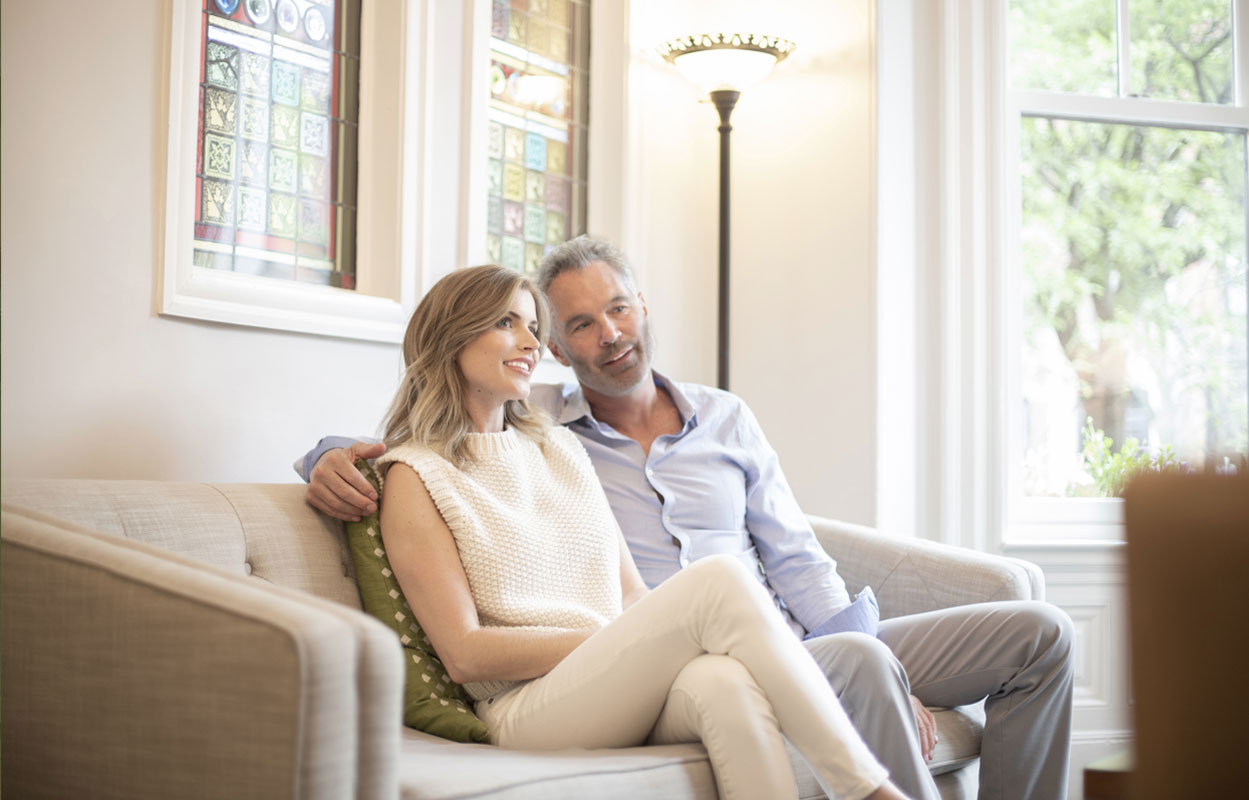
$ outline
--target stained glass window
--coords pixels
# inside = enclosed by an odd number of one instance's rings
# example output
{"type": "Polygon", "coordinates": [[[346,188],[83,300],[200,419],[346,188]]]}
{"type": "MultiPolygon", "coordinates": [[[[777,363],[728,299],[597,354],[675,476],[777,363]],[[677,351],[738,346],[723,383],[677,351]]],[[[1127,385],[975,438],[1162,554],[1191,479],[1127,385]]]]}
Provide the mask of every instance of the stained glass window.
{"type": "Polygon", "coordinates": [[[355,252],[360,0],[203,0],[201,64],[196,167],[196,206],[194,226],[194,263],[201,267],[355,289],[355,252]]]}
{"type": "Polygon", "coordinates": [[[534,273],[543,255],[552,247],[585,231],[589,0],[492,0],[492,13],[488,153],[487,260],[530,274],[534,273]]]}

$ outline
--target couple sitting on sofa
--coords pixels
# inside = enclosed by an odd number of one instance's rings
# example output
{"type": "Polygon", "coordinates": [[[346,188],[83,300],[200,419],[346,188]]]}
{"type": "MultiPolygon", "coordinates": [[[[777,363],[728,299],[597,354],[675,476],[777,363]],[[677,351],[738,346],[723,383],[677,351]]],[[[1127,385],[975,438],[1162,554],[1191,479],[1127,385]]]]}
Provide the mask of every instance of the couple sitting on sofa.
{"type": "Polygon", "coordinates": [[[465,685],[496,744],[534,749],[702,740],[723,797],[782,797],[796,794],[781,734],[803,754],[824,790],[834,797],[937,797],[924,761],[935,743],[935,727],[924,705],[955,706],[987,698],[981,769],[981,797],[1063,797],[1065,792],[1071,694],[1070,621],[1046,603],[1003,603],[961,607],[880,622],[869,590],[851,602],[832,561],[816,543],[757,424],[742,402],[728,393],[667,380],[650,369],[653,346],[644,302],[621,255],[611,244],[582,237],[555,249],[544,261],[536,290],[517,274],[491,266],[455,272],[433,287],[413,316],[403,344],[406,372],[388,418],[385,445],[323,446],[309,455],[309,503],[342,520],[373,512],[376,495],[352,465],[356,456],[375,457],[387,470],[381,514],[387,552],[405,595],[453,678],[465,685]],[[581,385],[529,387],[529,376],[549,332],[544,294],[551,304],[551,352],[574,370],[581,385]]]}

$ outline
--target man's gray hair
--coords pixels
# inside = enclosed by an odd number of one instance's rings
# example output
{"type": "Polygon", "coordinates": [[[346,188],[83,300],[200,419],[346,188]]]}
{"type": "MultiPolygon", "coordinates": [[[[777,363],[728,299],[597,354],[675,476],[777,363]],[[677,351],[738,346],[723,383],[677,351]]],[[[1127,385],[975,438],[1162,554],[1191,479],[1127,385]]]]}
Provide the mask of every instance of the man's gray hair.
{"type": "Polygon", "coordinates": [[[626,258],[616,246],[607,240],[581,235],[554,248],[541,261],[536,279],[537,286],[544,295],[548,293],[551,284],[561,273],[583,269],[593,262],[600,261],[611,267],[618,275],[628,290],[636,294],[637,290],[633,274],[626,258]]]}

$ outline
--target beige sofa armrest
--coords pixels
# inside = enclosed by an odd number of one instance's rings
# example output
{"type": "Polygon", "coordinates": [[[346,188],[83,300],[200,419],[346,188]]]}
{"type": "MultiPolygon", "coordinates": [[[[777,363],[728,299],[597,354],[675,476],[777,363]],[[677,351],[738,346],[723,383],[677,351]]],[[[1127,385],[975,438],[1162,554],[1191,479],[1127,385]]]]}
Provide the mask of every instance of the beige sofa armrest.
{"type": "Polygon", "coordinates": [[[2,641],[0,728],[4,756],[3,791],[23,798],[68,796],[298,798],[395,797],[403,669],[397,643],[384,627],[356,611],[292,591],[226,574],[181,557],[6,505],[3,514],[0,574],[2,641]],[[364,762],[361,746],[366,740],[385,751],[364,762]]]}
{"type": "Polygon", "coordinates": [[[917,539],[905,539],[886,536],[871,528],[820,517],[808,516],[822,547],[837,561],[838,569],[852,595],[866,585],[871,585],[879,601],[882,619],[970,603],[1004,600],[1044,600],[1044,578],[1038,566],[1025,561],[917,539]]]}

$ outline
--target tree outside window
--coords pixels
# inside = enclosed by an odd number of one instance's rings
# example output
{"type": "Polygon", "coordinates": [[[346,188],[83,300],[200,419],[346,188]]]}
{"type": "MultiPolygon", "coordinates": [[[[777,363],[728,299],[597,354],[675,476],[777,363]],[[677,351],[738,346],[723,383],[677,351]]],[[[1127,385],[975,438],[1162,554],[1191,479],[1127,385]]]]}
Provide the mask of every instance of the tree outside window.
{"type": "Polygon", "coordinates": [[[1021,477],[1024,496],[1117,496],[1131,476],[1143,469],[1244,469],[1249,442],[1246,304],[1246,141],[1244,119],[1225,113],[1236,101],[1232,6],[1223,0],[1011,0],[1011,81],[1021,113],[1019,125],[1021,354],[1019,435],[1023,444],[1021,477]]]}

